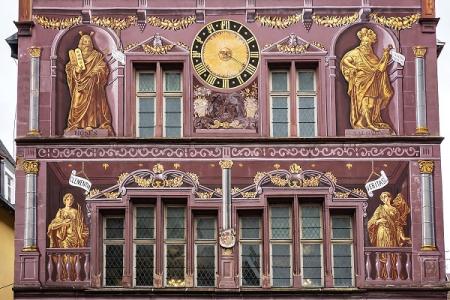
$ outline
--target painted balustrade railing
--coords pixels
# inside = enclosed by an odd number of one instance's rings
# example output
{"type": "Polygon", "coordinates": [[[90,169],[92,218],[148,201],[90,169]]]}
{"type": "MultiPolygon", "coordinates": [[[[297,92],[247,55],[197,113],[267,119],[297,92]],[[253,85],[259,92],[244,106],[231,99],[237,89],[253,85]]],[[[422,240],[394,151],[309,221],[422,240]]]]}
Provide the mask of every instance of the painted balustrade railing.
{"type": "Polygon", "coordinates": [[[366,274],[365,278],[367,283],[386,283],[387,281],[399,283],[406,283],[412,281],[412,249],[409,247],[392,247],[386,248],[370,247],[366,247],[364,252],[365,254],[365,270],[366,274]]]}
{"type": "Polygon", "coordinates": [[[69,249],[63,248],[47,248],[46,252],[47,262],[47,284],[64,284],[66,283],[83,285],[90,284],[90,248],[73,248],[69,249]]]}

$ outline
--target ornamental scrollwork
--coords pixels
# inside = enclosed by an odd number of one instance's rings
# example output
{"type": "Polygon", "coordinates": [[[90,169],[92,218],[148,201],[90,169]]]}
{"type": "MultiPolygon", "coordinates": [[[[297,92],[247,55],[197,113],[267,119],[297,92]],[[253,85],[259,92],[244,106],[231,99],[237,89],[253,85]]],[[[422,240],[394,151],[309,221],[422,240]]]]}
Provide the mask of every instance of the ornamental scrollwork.
{"type": "Polygon", "coordinates": [[[289,27],[297,23],[302,21],[302,15],[298,14],[294,14],[296,15],[285,16],[287,17],[276,16],[272,16],[256,15],[255,20],[257,22],[262,26],[268,27],[276,29],[284,29],[289,27]]]}
{"type": "Polygon", "coordinates": [[[356,23],[359,18],[359,17],[358,13],[355,13],[351,15],[339,16],[327,16],[313,15],[312,18],[314,22],[318,25],[331,28],[344,26],[356,23]]]}
{"type": "Polygon", "coordinates": [[[418,22],[422,14],[418,13],[411,15],[400,17],[396,16],[390,17],[382,16],[375,13],[371,13],[373,14],[370,14],[370,19],[374,22],[389,28],[396,30],[402,30],[411,28],[412,26],[418,22]]]}
{"type": "Polygon", "coordinates": [[[137,17],[135,16],[128,16],[123,18],[111,17],[98,16],[92,18],[93,24],[103,27],[106,27],[111,29],[115,31],[120,31],[129,28],[129,27],[137,24],[137,17]]]}
{"type": "Polygon", "coordinates": [[[71,27],[75,25],[81,24],[82,20],[82,16],[77,16],[61,18],[51,17],[51,18],[44,16],[36,15],[32,17],[36,23],[42,27],[46,29],[51,29],[58,30],[65,29],[71,27]]]}
{"type": "Polygon", "coordinates": [[[171,30],[175,31],[187,28],[188,27],[196,22],[196,17],[194,16],[182,17],[183,18],[173,19],[163,18],[155,16],[151,16],[147,18],[147,23],[152,26],[160,28],[164,30],[171,30]]]}

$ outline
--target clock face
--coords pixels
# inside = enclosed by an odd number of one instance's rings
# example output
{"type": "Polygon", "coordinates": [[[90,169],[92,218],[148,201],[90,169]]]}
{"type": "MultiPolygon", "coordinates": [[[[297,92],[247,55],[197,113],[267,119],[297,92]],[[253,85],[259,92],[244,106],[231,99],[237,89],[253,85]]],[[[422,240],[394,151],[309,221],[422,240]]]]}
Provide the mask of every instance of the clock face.
{"type": "Polygon", "coordinates": [[[259,48],[256,40],[252,33],[243,25],[235,21],[227,20],[219,20],[211,23],[202,28],[196,37],[193,43],[191,53],[191,57],[194,68],[199,77],[203,79],[207,84],[214,87],[223,89],[234,88],[244,85],[255,73],[257,69],[259,61],[259,48]]]}

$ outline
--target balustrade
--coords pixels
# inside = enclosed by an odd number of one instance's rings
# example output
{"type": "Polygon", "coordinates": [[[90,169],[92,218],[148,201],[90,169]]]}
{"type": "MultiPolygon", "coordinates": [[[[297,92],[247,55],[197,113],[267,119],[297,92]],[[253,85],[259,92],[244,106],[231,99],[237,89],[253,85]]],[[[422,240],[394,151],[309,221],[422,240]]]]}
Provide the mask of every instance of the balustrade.
{"type": "Polygon", "coordinates": [[[47,262],[47,283],[54,284],[62,284],[66,283],[75,284],[79,283],[79,284],[83,285],[90,282],[90,248],[74,248],[70,249],[60,248],[48,248],[46,252],[47,262]]]}
{"type": "Polygon", "coordinates": [[[365,278],[367,282],[381,282],[385,283],[390,281],[395,283],[408,282],[412,281],[412,268],[411,257],[412,253],[411,248],[393,247],[389,248],[367,247],[365,249],[365,271],[366,275],[365,278]]]}

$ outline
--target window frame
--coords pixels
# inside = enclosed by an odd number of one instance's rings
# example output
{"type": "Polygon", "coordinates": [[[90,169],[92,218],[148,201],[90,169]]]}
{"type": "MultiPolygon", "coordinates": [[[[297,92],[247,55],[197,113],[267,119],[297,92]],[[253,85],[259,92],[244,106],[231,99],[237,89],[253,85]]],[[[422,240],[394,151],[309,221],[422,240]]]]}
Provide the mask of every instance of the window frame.
{"type": "Polygon", "coordinates": [[[156,125],[157,113],[157,72],[152,70],[135,70],[135,74],[136,74],[135,78],[136,82],[135,81],[136,91],[135,95],[136,111],[136,138],[152,138],[156,137],[156,129],[157,123],[156,125]],[[153,124],[153,136],[145,137],[140,135],[140,116],[139,118],[140,110],[140,104],[139,100],[142,98],[153,98],[153,111],[154,115],[153,124]],[[139,81],[141,74],[153,74],[154,78],[153,77],[154,87],[154,91],[150,92],[141,92],[140,90],[139,81]]]}
{"type": "Polygon", "coordinates": [[[261,288],[263,283],[262,278],[264,268],[263,263],[264,263],[263,256],[263,252],[264,236],[263,231],[264,233],[263,223],[264,225],[263,215],[259,214],[248,214],[243,217],[241,212],[239,216],[239,286],[242,288],[261,288]],[[242,248],[243,244],[252,245],[259,245],[259,285],[251,286],[243,286],[242,258],[243,254],[242,248]],[[259,239],[249,238],[242,238],[242,219],[246,217],[253,217],[258,215],[259,219],[259,239]]]}
{"type": "Polygon", "coordinates": [[[184,101],[183,92],[183,87],[184,83],[183,76],[183,70],[170,70],[166,71],[162,70],[162,82],[163,86],[162,95],[162,136],[165,138],[179,138],[183,137],[184,124],[183,119],[184,112],[183,105],[184,101]],[[166,114],[167,98],[174,98],[179,96],[180,100],[180,137],[167,137],[166,128],[166,114]],[[180,75],[180,91],[166,91],[166,75],[171,73],[176,73],[180,75]]]}
{"type": "Polygon", "coordinates": [[[307,137],[300,135],[300,115],[299,117],[300,111],[300,106],[299,102],[301,97],[310,97],[314,99],[314,135],[311,137],[317,137],[318,129],[318,122],[317,118],[318,112],[318,107],[317,94],[318,96],[317,87],[317,73],[316,69],[304,68],[296,68],[296,96],[297,112],[296,110],[297,122],[297,137],[307,137]],[[301,72],[305,73],[309,72],[313,73],[313,86],[314,86],[312,91],[300,91],[300,74],[301,72]]]}
{"type": "Polygon", "coordinates": [[[194,287],[205,288],[213,288],[217,286],[217,277],[216,275],[218,271],[218,250],[217,243],[218,229],[217,231],[218,220],[217,216],[211,215],[201,215],[194,217],[194,233],[193,231],[194,237],[194,258],[193,256],[194,264],[194,287]],[[197,261],[197,245],[210,245],[214,246],[214,275],[215,273],[214,280],[214,284],[211,286],[198,286],[197,275],[198,266],[197,261]],[[198,239],[197,234],[197,225],[198,219],[214,219],[214,239],[198,239]]]}
{"type": "Polygon", "coordinates": [[[282,138],[274,136],[273,121],[273,98],[278,97],[286,97],[287,105],[287,134],[286,138],[291,136],[290,132],[291,120],[290,113],[291,115],[291,105],[290,101],[291,95],[290,96],[291,75],[289,69],[283,69],[275,68],[273,69],[269,69],[269,109],[270,113],[269,118],[270,122],[269,123],[269,127],[270,137],[275,138],[282,138]],[[273,91],[273,73],[282,73],[280,72],[286,73],[287,77],[287,91],[273,91]]]}
{"type": "Polygon", "coordinates": [[[122,278],[125,271],[126,245],[126,220],[124,215],[103,215],[102,218],[103,227],[102,225],[102,276],[102,287],[122,287],[122,285],[107,285],[106,282],[106,245],[122,245],[122,278]],[[107,239],[106,234],[106,223],[107,219],[122,219],[124,224],[123,233],[122,239],[107,239]]]}
{"type": "Polygon", "coordinates": [[[355,239],[354,224],[354,214],[349,214],[335,213],[330,215],[330,249],[331,265],[333,282],[333,286],[339,288],[344,288],[349,287],[347,288],[355,287],[355,255],[354,257],[355,249],[355,244],[354,237],[355,239]],[[339,285],[339,286],[335,284],[334,269],[334,244],[349,245],[350,247],[351,263],[351,267],[352,281],[350,286],[345,286],[339,285]],[[338,239],[333,237],[333,226],[332,224],[334,216],[340,216],[346,216],[350,218],[350,237],[346,239],[338,239]]]}

